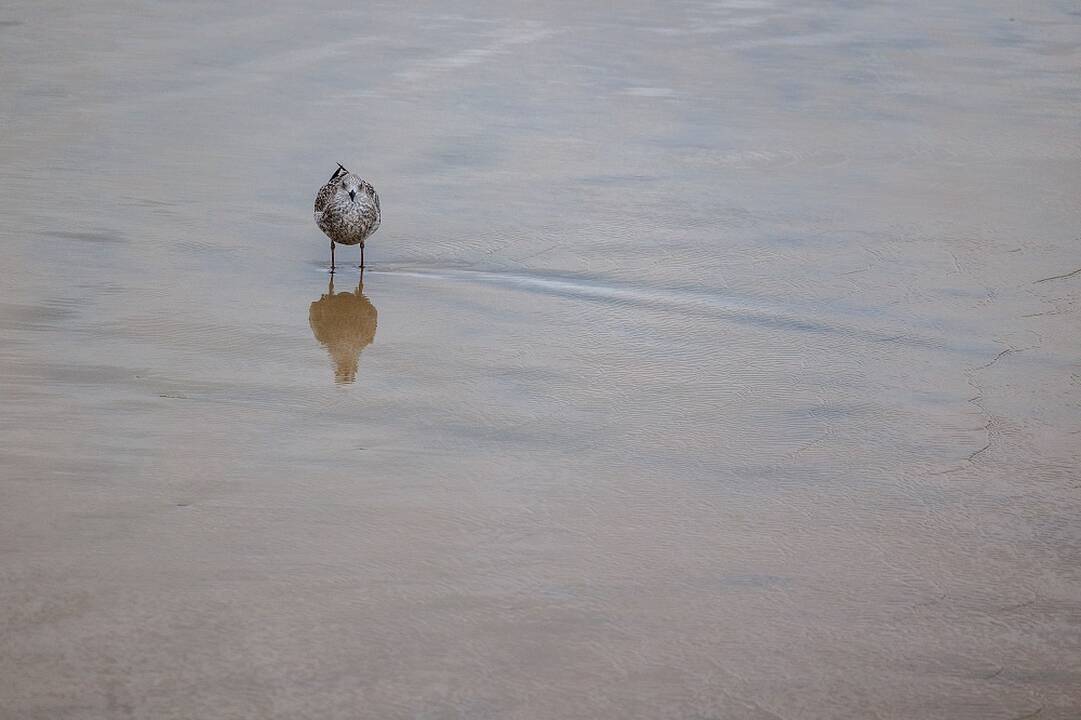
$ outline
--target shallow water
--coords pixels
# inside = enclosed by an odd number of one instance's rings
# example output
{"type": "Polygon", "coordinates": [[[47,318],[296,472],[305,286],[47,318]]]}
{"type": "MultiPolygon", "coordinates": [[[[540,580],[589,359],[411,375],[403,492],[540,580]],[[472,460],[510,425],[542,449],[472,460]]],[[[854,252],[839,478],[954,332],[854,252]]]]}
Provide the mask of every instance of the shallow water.
{"type": "Polygon", "coordinates": [[[0,230],[7,270],[0,286],[0,626],[0,717],[7,718],[841,718],[1075,718],[1081,715],[1081,366],[1078,361],[1081,248],[1081,15],[1067,3],[954,0],[933,6],[765,1],[580,6],[576,3],[326,5],[302,12],[288,4],[7,4],[0,12],[0,230]],[[362,281],[355,267],[328,276],[329,247],[310,219],[313,194],[339,160],[377,186],[385,213],[362,281]]]}

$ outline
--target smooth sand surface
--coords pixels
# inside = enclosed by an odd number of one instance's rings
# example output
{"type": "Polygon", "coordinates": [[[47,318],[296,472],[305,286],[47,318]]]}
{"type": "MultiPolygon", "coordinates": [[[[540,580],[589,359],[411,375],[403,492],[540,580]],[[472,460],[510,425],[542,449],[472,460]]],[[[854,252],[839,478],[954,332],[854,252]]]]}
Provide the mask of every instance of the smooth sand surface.
{"type": "Polygon", "coordinates": [[[259,3],[6,3],[0,11],[0,581],[0,719],[105,719],[936,720],[1077,720],[1081,711],[1081,272],[1081,11],[1062,0],[949,0],[937,3],[751,1],[648,3],[320,3],[307,10],[273,0],[259,3]],[[345,268],[328,288],[329,244],[311,221],[311,198],[339,161],[373,182],[382,196],[383,226],[368,244],[369,273],[345,268]]]}

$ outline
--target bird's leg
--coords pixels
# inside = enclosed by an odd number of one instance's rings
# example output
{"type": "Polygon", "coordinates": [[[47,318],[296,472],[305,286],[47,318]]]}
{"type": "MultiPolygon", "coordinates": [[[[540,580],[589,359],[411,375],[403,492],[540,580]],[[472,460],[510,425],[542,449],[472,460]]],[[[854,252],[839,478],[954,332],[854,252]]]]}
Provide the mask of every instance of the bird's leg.
{"type": "Polygon", "coordinates": [[[360,244],[360,269],[364,269],[365,265],[364,258],[364,244],[362,241],[360,244]]]}
{"type": "Polygon", "coordinates": [[[335,257],[334,259],[335,251],[335,242],[331,239],[331,261],[330,272],[333,273],[335,269],[335,257]]]}

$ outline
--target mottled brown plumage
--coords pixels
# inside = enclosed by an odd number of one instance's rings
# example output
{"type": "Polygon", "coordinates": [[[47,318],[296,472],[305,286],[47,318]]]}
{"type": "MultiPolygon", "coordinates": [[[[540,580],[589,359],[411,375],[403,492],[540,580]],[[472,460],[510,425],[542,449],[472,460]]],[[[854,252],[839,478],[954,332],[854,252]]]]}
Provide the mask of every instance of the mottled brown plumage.
{"type": "Polygon", "coordinates": [[[379,199],[373,186],[339,164],[329,181],[318,191],[314,205],[314,218],[318,226],[331,239],[331,272],[335,269],[334,258],[335,243],[347,245],[360,245],[361,253],[360,267],[364,269],[364,254],[365,240],[377,230],[381,221],[379,199]]]}

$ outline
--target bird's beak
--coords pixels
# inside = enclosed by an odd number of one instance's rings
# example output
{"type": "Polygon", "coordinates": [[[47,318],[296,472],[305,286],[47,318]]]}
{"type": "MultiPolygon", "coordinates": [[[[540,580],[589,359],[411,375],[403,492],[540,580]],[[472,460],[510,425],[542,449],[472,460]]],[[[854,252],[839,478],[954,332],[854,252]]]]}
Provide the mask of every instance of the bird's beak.
{"type": "Polygon", "coordinates": [[[355,190],[350,190],[349,193],[351,200],[351,201],[355,200],[356,192],[355,190]]]}

